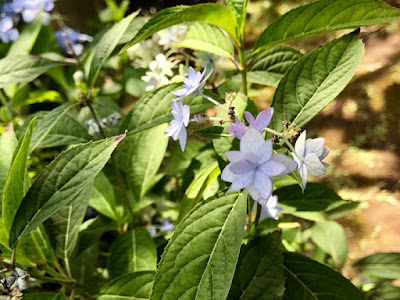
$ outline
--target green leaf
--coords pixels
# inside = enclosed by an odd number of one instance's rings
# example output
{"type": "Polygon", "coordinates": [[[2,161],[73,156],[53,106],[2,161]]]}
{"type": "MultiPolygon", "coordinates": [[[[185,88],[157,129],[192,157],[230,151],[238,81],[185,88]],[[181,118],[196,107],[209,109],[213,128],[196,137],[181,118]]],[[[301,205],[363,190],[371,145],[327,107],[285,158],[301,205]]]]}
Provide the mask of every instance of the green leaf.
{"type": "Polygon", "coordinates": [[[213,139],[226,138],[230,137],[233,134],[228,133],[225,129],[225,127],[219,126],[215,126],[211,127],[206,127],[206,128],[194,131],[193,134],[203,138],[213,139]]]}
{"type": "Polygon", "coordinates": [[[290,11],[277,19],[267,27],[258,39],[254,48],[255,53],[280,43],[286,42],[308,36],[326,33],[344,29],[348,29],[388,22],[399,19],[400,15],[400,11],[390,6],[379,0],[320,0],[290,11]]]}
{"type": "Polygon", "coordinates": [[[274,195],[278,196],[280,204],[293,208],[297,211],[322,211],[326,209],[331,204],[342,200],[333,189],[323,184],[309,182],[303,194],[300,186],[296,185],[285,186],[274,191],[274,195]]]}
{"type": "Polygon", "coordinates": [[[216,177],[221,173],[217,162],[214,162],[196,174],[195,177],[186,190],[181,204],[179,213],[178,222],[182,220],[189,212],[192,208],[200,202],[204,194],[207,189],[211,184],[216,177]]]}
{"type": "MultiPolygon", "coordinates": [[[[121,130],[123,132],[127,129],[129,135],[133,134],[158,125],[171,121],[173,117],[171,113],[171,100],[176,97],[172,92],[182,87],[182,83],[177,83],[164,86],[146,94],[137,102],[127,117],[125,122],[123,124],[121,130]]],[[[214,104],[200,96],[184,98],[183,103],[189,105],[191,114],[193,114],[204,111],[208,108],[215,106],[214,104]]],[[[207,95],[210,96],[218,101],[218,97],[206,91],[203,92],[207,95]]]]}
{"type": "Polygon", "coordinates": [[[14,152],[11,166],[4,189],[2,203],[2,220],[7,237],[9,236],[11,227],[18,210],[25,195],[26,183],[27,158],[29,153],[29,147],[36,120],[35,117],[30,123],[27,131],[20,140],[14,152]]]}
{"type": "Polygon", "coordinates": [[[336,219],[342,217],[346,215],[351,211],[357,208],[360,203],[361,202],[346,200],[344,201],[336,202],[329,205],[325,212],[326,215],[331,219],[336,219]]]}
{"type": "MultiPolygon", "coordinates": [[[[23,298],[25,300],[55,300],[53,299],[59,295],[59,294],[52,292],[35,292],[31,293],[27,292],[29,293],[24,293],[23,298]]],[[[58,300],[60,299],[55,298],[58,300]]]]}
{"type": "Polygon", "coordinates": [[[391,285],[386,285],[373,290],[369,293],[368,294],[368,298],[366,299],[373,300],[396,300],[400,299],[400,287],[391,285]]]}
{"type": "Polygon", "coordinates": [[[29,151],[31,152],[35,149],[45,140],[48,135],[54,128],[61,119],[68,111],[71,107],[71,105],[67,103],[60,106],[46,114],[38,119],[37,124],[34,131],[32,136],[31,143],[29,151]]]}
{"type": "Polygon", "coordinates": [[[91,183],[107,162],[118,143],[122,140],[124,136],[120,136],[96,142],[79,145],[62,153],[48,165],[38,177],[24,198],[15,217],[10,235],[10,246],[14,247],[16,242],[23,236],[50,217],[61,208],[72,200],[91,183]]]}
{"type": "Polygon", "coordinates": [[[19,37],[16,41],[12,43],[7,55],[11,56],[29,54],[31,51],[35,43],[41,29],[42,25],[42,14],[38,13],[33,21],[27,24],[26,24],[19,37]]]}
{"type": "Polygon", "coordinates": [[[113,300],[117,299],[136,300],[141,300],[150,299],[152,291],[153,285],[154,271],[144,271],[140,272],[137,272],[125,274],[116,278],[101,288],[100,295],[97,299],[100,300],[113,300]]]}
{"type": "Polygon", "coordinates": [[[163,254],[155,278],[152,300],[163,299],[168,300],[183,299],[226,299],[229,291],[240,249],[246,216],[247,194],[235,192],[223,192],[202,202],[191,211],[176,228],[163,254]]]}
{"type": "Polygon", "coordinates": [[[92,193],[90,197],[89,204],[91,206],[104,215],[118,222],[120,221],[120,216],[117,210],[116,202],[113,187],[109,180],[103,172],[99,173],[94,182],[94,186],[92,190],[92,193]]]}
{"type": "MultiPolygon", "coordinates": [[[[13,109],[23,106],[33,104],[46,102],[61,103],[63,102],[63,100],[60,93],[56,91],[52,90],[47,90],[43,91],[39,90],[40,91],[35,91],[31,92],[27,95],[23,95],[22,97],[14,97],[11,102],[11,105],[13,109]]],[[[17,93],[21,90],[23,89],[19,89],[17,93]]]]}
{"type": "Polygon", "coordinates": [[[239,29],[240,34],[243,39],[243,37],[245,28],[247,8],[249,0],[227,0],[227,4],[235,14],[239,29]]]}
{"type": "Polygon", "coordinates": [[[364,297],[360,291],[347,279],[338,273],[328,267],[299,254],[295,253],[284,253],[284,265],[286,276],[285,293],[283,299],[292,300],[292,299],[301,300],[310,299],[321,300],[340,299],[363,300],[364,297]]]}
{"type": "Polygon", "coordinates": [[[78,239],[79,231],[80,227],[85,216],[88,203],[92,188],[92,184],[90,184],[82,190],[76,197],[50,217],[53,226],[56,243],[56,254],[62,259],[66,259],[70,257],[74,250],[78,239]]]}
{"type": "Polygon", "coordinates": [[[303,55],[297,50],[288,47],[278,46],[271,49],[266,50],[256,57],[253,64],[247,73],[248,77],[248,82],[266,85],[277,86],[285,73],[289,70],[290,67],[300,59],[303,55]]]}
{"type": "Polygon", "coordinates": [[[2,199],[4,187],[6,183],[8,175],[12,160],[14,150],[17,143],[17,139],[14,131],[12,125],[8,125],[5,130],[1,133],[0,138],[0,150],[1,148],[0,155],[0,200],[2,199]]]}
{"type": "Polygon", "coordinates": [[[167,175],[171,176],[175,176],[185,172],[189,166],[193,158],[199,154],[200,149],[204,146],[202,143],[195,141],[188,141],[185,148],[185,151],[181,151],[180,147],[175,148],[172,152],[170,157],[168,161],[167,171],[167,175]]]}
{"type": "Polygon", "coordinates": [[[375,276],[380,278],[391,279],[396,279],[400,278],[400,253],[393,252],[389,253],[375,253],[361,259],[352,265],[352,266],[362,272],[364,272],[369,275],[375,276]]]}
{"type": "Polygon", "coordinates": [[[102,66],[107,59],[112,53],[117,45],[119,41],[127,29],[129,25],[139,12],[140,11],[136,11],[128,16],[117,23],[105,33],[97,44],[93,49],[93,56],[91,61],[89,74],[88,77],[88,81],[90,86],[94,85],[100,70],[102,66]]]}
{"type": "Polygon", "coordinates": [[[331,256],[337,268],[342,268],[345,263],[347,258],[348,250],[345,231],[341,225],[334,221],[330,221],[328,222],[318,222],[312,227],[311,231],[311,235],[312,239],[319,248],[324,252],[331,256]]]}
{"type": "Polygon", "coordinates": [[[38,56],[28,55],[17,55],[13,56],[8,56],[0,60],[0,88],[3,88],[9,85],[18,83],[22,84],[27,83],[32,81],[44,73],[51,68],[52,68],[66,64],[62,61],[57,61],[38,56]]]}
{"type": "Polygon", "coordinates": [[[114,278],[129,272],[134,272],[150,270],[155,270],[157,266],[157,256],[156,247],[149,233],[146,228],[143,227],[128,231],[122,235],[119,236],[113,244],[111,248],[108,260],[108,269],[111,277],[114,278]]]}
{"type": "Polygon", "coordinates": [[[358,37],[358,32],[354,32],[332,41],[321,48],[304,57],[291,67],[280,82],[273,99],[274,115],[269,126],[278,131],[283,131],[282,121],[290,121],[300,128],[308,122],[332,101],[343,89],[349,82],[356,70],[363,56],[364,51],[363,44],[358,37]]]}
{"type": "Polygon", "coordinates": [[[160,30],[167,28],[180,23],[189,22],[202,21],[216,25],[225,30],[235,42],[237,42],[236,31],[236,27],[237,25],[234,13],[227,7],[222,5],[209,3],[188,6],[181,5],[165,9],[159,12],[142,27],[130,43],[129,43],[121,50],[123,51],[137,43],[149,37],[160,30]]]}
{"type": "Polygon", "coordinates": [[[67,300],[67,298],[63,292],[61,292],[59,293],[52,298],[52,300],[67,300]]]}
{"type": "Polygon", "coordinates": [[[173,46],[187,48],[195,50],[203,51],[215,54],[221,56],[230,58],[234,58],[234,51],[232,43],[228,36],[217,26],[203,22],[194,22],[189,25],[183,40],[173,46]]]}
{"type": "Polygon", "coordinates": [[[273,300],[282,299],[284,291],[284,286],[285,280],[283,264],[283,256],[282,256],[280,235],[277,233],[273,233],[264,237],[260,237],[252,241],[248,244],[242,246],[238,264],[236,268],[236,272],[228,299],[238,299],[243,300],[248,299],[273,300]]]}
{"type": "Polygon", "coordinates": [[[166,125],[167,124],[163,124],[139,133],[136,135],[128,138],[126,142],[131,145],[131,150],[129,162],[127,162],[128,172],[128,180],[135,196],[136,200],[141,200],[146,193],[154,184],[154,180],[157,172],[163,160],[168,144],[168,138],[164,138],[166,125]]]}

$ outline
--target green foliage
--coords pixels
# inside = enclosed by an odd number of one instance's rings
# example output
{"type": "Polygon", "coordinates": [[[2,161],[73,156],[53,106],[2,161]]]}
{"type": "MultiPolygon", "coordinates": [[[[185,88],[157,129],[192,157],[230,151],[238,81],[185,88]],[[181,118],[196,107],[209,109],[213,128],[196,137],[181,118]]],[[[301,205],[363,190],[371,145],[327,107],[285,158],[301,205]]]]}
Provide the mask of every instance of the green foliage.
{"type": "Polygon", "coordinates": [[[396,279],[400,278],[400,253],[396,253],[375,253],[366,257],[361,259],[352,265],[353,267],[361,271],[366,274],[386,279],[396,279]]]}
{"type": "Polygon", "coordinates": [[[218,26],[225,30],[234,41],[237,41],[235,29],[236,27],[236,21],[234,13],[227,7],[221,5],[210,3],[202,4],[190,6],[186,6],[182,5],[165,9],[158,13],[143,26],[136,35],[131,42],[126,45],[123,50],[125,50],[131,46],[149,37],[155,33],[161,30],[177,24],[187,22],[202,21],[210,23],[218,26]]]}
{"type": "Polygon", "coordinates": [[[281,248],[280,235],[276,232],[263,237],[259,237],[255,239],[248,244],[242,246],[236,271],[231,290],[227,299],[282,299],[285,288],[284,287],[285,280],[283,264],[283,258],[281,248]]]}
{"type": "Polygon", "coordinates": [[[254,48],[255,53],[280,43],[286,42],[304,37],[340,30],[347,29],[393,21],[400,18],[400,14],[399,10],[392,7],[380,0],[339,0],[335,1],[329,0],[320,0],[290,11],[273,22],[267,28],[259,37],[254,48]]]}
{"type": "Polygon", "coordinates": [[[111,277],[115,278],[124,274],[132,272],[155,270],[157,266],[157,258],[156,247],[149,233],[144,227],[128,231],[122,235],[119,236],[113,244],[111,248],[110,255],[108,259],[108,269],[111,277]]]}
{"type": "Polygon", "coordinates": [[[35,43],[41,29],[42,25],[42,19],[39,13],[33,21],[25,26],[18,39],[12,45],[9,49],[8,54],[12,56],[19,55],[29,54],[31,51],[35,43]]]}
{"type": "Polygon", "coordinates": [[[195,22],[190,24],[183,40],[175,46],[189,48],[195,50],[203,51],[230,58],[234,58],[234,51],[232,43],[229,38],[219,27],[214,25],[203,22],[195,22]]]}
{"type": "Polygon", "coordinates": [[[249,2],[249,0],[226,0],[227,4],[235,14],[238,25],[239,30],[240,38],[243,38],[245,27],[246,22],[246,18],[247,6],[249,2]]]}
{"type": "Polygon", "coordinates": [[[117,137],[93,143],[83,144],[64,152],[60,155],[41,173],[24,198],[15,216],[10,233],[10,246],[14,247],[16,242],[22,237],[51,216],[66,204],[73,200],[78,194],[88,186],[105,165],[114,149],[124,136],[117,137]]]}
{"type": "Polygon", "coordinates": [[[293,253],[284,253],[284,266],[286,278],[285,291],[283,299],[322,299],[320,300],[340,298],[345,299],[360,300],[364,298],[360,291],[348,280],[344,277],[327,267],[299,254],[293,253]]]}
{"type": "Polygon", "coordinates": [[[274,115],[271,122],[270,127],[279,131],[283,130],[282,121],[289,121],[299,127],[303,127],[307,123],[333,100],[343,89],[349,82],[356,70],[360,62],[364,52],[362,43],[358,38],[358,32],[354,32],[339,39],[334,40],[321,48],[304,57],[291,67],[280,82],[274,97],[272,104],[274,108],[274,115]]]}
{"type": "Polygon", "coordinates": [[[0,136],[0,150],[1,148],[0,155],[0,195],[1,195],[0,199],[2,199],[4,187],[6,183],[8,174],[11,164],[14,151],[17,141],[13,128],[10,124],[0,136]]]}
{"type": "Polygon", "coordinates": [[[116,278],[103,287],[101,288],[100,295],[98,298],[100,300],[111,300],[121,298],[129,300],[142,299],[150,299],[152,291],[153,283],[154,271],[142,271],[140,272],[128,273],[116,278]]]}
{"type": "Polygon", "coordinates": [[[176,299],[183,296],[188,299],[201,299],[205,298],[220,299],[225,299],[229,291],[239,253],[241,241],[244,229],[246,210],[247,193],[236,193],[228,192],[219,194],[201,203],[192,210],[177,227],[162,257],[155,278],[153,293],[151,299],[176,299]]]}

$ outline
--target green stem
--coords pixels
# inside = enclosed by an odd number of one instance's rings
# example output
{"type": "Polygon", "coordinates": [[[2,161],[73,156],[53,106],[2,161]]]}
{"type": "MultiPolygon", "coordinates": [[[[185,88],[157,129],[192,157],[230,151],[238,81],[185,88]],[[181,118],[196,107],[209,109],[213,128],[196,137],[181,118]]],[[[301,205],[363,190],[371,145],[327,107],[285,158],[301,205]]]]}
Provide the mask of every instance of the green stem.
{"type": "Polygon", "coordinates": [[[3,90],[0,90],[0,100],[2,104],[6,109],[7,114],[10,120],[14,119],[13,118],[13,115],[9,105],[8,102],[7,97],[4,93],[3,90]]]}
{"type": "Polygon", "coordinates": [[[262,210],[262,208],[260,204],[258,202],[257,204],[257,210],[255,219],[254,223],[255,227],[257,227],[259,223],[260,218],[262,210]]]}
{"type": "Polygon", "coordinates": [[[239,50],[239,56],[241,67],[242,82],[242,86],[243,92],[246,96],[248,95],[247,84],[247,67],[245,54],[245,50],[244,41],[242,41],[241,44],[241,46],[239,50]]]}

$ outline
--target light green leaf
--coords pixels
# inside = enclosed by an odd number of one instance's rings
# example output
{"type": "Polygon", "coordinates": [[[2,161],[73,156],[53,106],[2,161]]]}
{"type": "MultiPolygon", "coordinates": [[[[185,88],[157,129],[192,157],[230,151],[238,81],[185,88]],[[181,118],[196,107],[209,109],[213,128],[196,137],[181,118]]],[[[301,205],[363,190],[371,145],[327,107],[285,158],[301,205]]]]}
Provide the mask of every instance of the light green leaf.
{"type": "Polygon", "coordinates": [[[152,291],[153,285],[154,271],[144,271],[140,272],[137,272],[125,274],[116,278],[101,288],[100,295],[97,299],[100,300],[113,300],[117,299],[136,300],[146,300],[150,298],[152,291]]]}
{"type": "Polygon", "coordinates": [[[168,138],[164,138],[165,132],[166,124],[163,124],[139,133],[136,135],[128,138],[126,142],[130,144],[131,152],[129,162],[125,162],[128,167],[128,180],[135,196],[136,200],[141,200],[146,193],[154,184],[154,180],[157,172],[163,160],[168,144],[168,138]]]}
{"type": "MultiPolygon", "coordinates": [[[[173,119],[171,112],[171,100],[176,97],[172,92],[182,87],[182,83],[177,83],[164,86],[146,94],[137,102],[123,123],[121,130],[123,133],[127,128],[129,136],[130,135],[152,127],[168,122],[173,119]]],[[[183,103],[189,105],[191,114],[193,114],[204,111],[208,108],[215,106],[214,104],[200,96],[192,97],[184,98],[183,103]]],[[[204,91],[206,95],[210,96],[218,101],[220,99],[211,93],[204,91]]]]}
{"type": "Polygon", "coordinates": [[[135,44],[149,37],[160,30],[167,28],[180,23],[202,21],[216,25],[225,30],[236,43],[237,41],[236,30],[237,24],[234,13],[227,7],[222,5],[209,3],[188,6],[181,5],[165,9],[159,12],[142,27],[130,43],[129,43],[121,50],[123,51],[135,44]]]}
{"type": "Polygon", "coordinates": [[[245,28],[247,8],[249,0],[228,0],[226,1],[228,5],[234,13],[235,14],[239,29],[240,34],[243,39],[243,37],[245,28]]]}
{"type": "Polygon", "coordinates": [[[141,227],[128,231],[122,235],[119,236],[113,244],[111,248],[108,260],[108,269],[111,277],[114,278],[129,272],[133,272],[151,270],[155,270],[157,266],[157,256],[156,247],[149,233],[146,228],[141,227]]]}
{"type": "Polygon", "coordinates": [[[344,201],[336,202],[329,205],[325,212],[327,216],[331,219],[336,219],[342,217],[346,215],[353,210],[357,208],[360,203],[361,202],[346,200],[344,201]]]}
{"type": "Polygon", "coordinates": [[[342,226],[334,221],[330,221],[328,222],[318,222],[311,228],[312,236],[311,234],[312,239],[319,248],[323,251],[331,256],[337,268],[342,268],[345,263],[347,258],[348,250],[345,231],[342,226]]]}
{"type": "Polygon", "coordinates": [[[33,21],[27,24],[26,24],[19,37],[14,43],[12,43],[7,55],[10,56],[29,54],[31,51],[36,41],[42,26],[42,14],[38,13],[33,21]]]}
{"type": "Polygon", "coordinates": [[[293,208],[297,211],[322,211],[326,209],[331,204],[342,200],[333,189],[323,184],[309,182],[303,194],[300,186],[296,185],[285,186],[274,191],[274,195],[278,196],[279,200],[279,203],[293,208]]]}
{"type": "Polygon", "coordinates": [[[186,33],[182,41],[174,45],[176,47],[180,47],[189,48],[195,50],[203,51],[215,54],[221,56],[230,58],[234,58],[234,51],[232,43],[228,36],[217,26],[203,22],[194,22],[189,25],[186,33]]]}
{"type": "Polygon", "coordinates": [[[136,11],[128,16],[117,23],[103,35],[101,39],[93,49],[93,57],[92,57],[88,79],[90,86],[94,85],[97,78],[99,72],[102,66],[107,59],[112,53],[117,45],[119,41],[127,29],[129,25],[139,12],[140,11],[136,11]]]}
{"type": "Polygon", "coordinates": [[[238,299],[243,300],[247,299],[268,300],[275,300],[282,299],[284,291],[284,286],[285,280],[281,247],[281,242],[280,235],[275,232],[264,237],[260,237],[243,246],[242,247],[232,286],[229,294],[228,299],[238,299]]]}
{"type": "Polygon", "coordinates": [[[331,102],[343,89],[348,83],[354,74],[363,56],[364,52],[363,44],[358,37],[358,32],[354,32],[339,39],[334,40],[308,55],[299,60],[295,65],[293,65],[280,82],[273,99],[274,115],[269,126],[278,132],[283,130],[282,121],[289,121],[299,127],[303,126],[308,122],[331,102]]]}
{"type": "Polygon", "coordinates": [[[14,150],[17,143],[17,139],[14,131],[12,125],[8,125],[5,130],[1,133],[0,138],[0,150],[1,148],[0,155],[0,200],[2,199],[4,187],[6,183],[8,174],[11,164],[14,150]]]}
{"type": "Polygon", "coordinates": [[[193,134],[203,138],[213,139],[226,138],[227,138],[233,135],[229,133],[225,130],[225,127],[219,126],[214,126],[212,127],[207,127],[193,132],[193,134]]]}
{"type": "Polygon", "coordinates": [[[352,265],[352,266],[362,272],[364,272],[369,275],[375,276],[380,278],[391,279],[396,279],[400,278],[400,253],[390,252],[392,253],[375,253],[361,259],[352,265]]]}
{"type": "Polygon", "coordinates": [[[27,83],[32,81],[44,73],[51,68],[52,68],[66,64],[62,61],[58,61],[52,60],[38,56],[28,55],[16,55],[14,56],[8,56],[0,60],[0,88],[3,88],[9,85],[18,83],[22,84],[27,83]]]}
{"type": "Polygon", "coordinates": [[[88,203],[92,188],[92,184],[90,184],[82,190],[76,197],[50,217],[56,241],[56,245],[55,250],[57,255],[62,259],[66,259],[70,257],[74,250],[78,239],[79,231],[80,227],[85,216],[88,203]]]}
{"type": "Polygon", "coordinates": [[[163,299],[168,300],[183,299],[226,299],[229,291],[240,249],[246,216],[246,205],[247,194],[235,192],[223,192],[200,203],[189,213],[177,227],[163,254],[155,278],[152,300],[163,299]]]}
{"type": "Polygon", "coordinates": [[[384,285],[375,289],[368,293],[367,299],[370,300],[396,300],[400,299],[400,287],[391,285],[384,285]]]}
{"type": "Polygon", "coordinates": [[[10,235],[10,246],[14,247],[16,242],[23,236],[50,217],[61,208],[72,200],[91,183],[107,162],[116,146],[125,136],[119,136],[96,142],[79,145],[62,153],[48,165],[38,177],[24,198],[15,217],[10,235]]]}
{"type": "Polygon", "coordinates": [[[19,142],[14,152],[11,166],[4,189],[2,203],[2,220],[7,237],[9,236],[11,227],[18,210],[25,195],[26,181],[26,166],[29,153],[29,147],[36,120],[36,118],[30,122],[28,129],[19,142]]]}
{"type": "Polygon", "coordinates": [[[274,21],[266,29],[259,37],[254,48],[255,53],[280,43],[286,42],[308,36],[326,33],[339,30],[355,28],[370,25],[389,22],[400,18],[400,10],[394,8],[379,0],[321,0],[302,6],[290,11],[274,21]]]}
{"type": "Polygon", "coordinates": [[[263,52],[255,58],[254,62],[248,72],[248,82],[266,85],[277,86],[285,73],[288,71],[290,67],[300,59],[302,55],[299,51],[288,47],[279,46],[267,50],[263,52]]]}
{"type": "Polygon", "coordinates": [[[217,161],[213,163],[208,165],[203,169],[195,175],[195,177],[186,190],[181,204],[179,213],[178,222],[182,220],[189,212],[192,208],[200,202],[203,197],[203,195],[207,189],[211,184],[216,177],[221,173],[217,161]]]}
{"type": "Polygon", "coordinates": [[[98,174],[95,180],[94,185],[91,196],[90,195],[89,205],[96,209],[97,211],[110,218],[118,222],[120,221],[120,217],[117,210],[114,192],[112,185],[106,176],[103,172],[98,174]]]}
{"type": "Polygon", "coordinates": [[[63,292],[61,292],[59,293],[52,298],[52,300],[67,300],[67,298],[63,292]]]}
{"type": "Polygon", "coordinates": [[[67,103],[60,106],[46,114],[38,119],[37,124],[34,131],[32,136],[31,143],[29,151],[31,152],[35,149],[45,140],[47,136],[54,128],[61,119],[68,111],[72,106],[67,103]]]}
{"type": "MultiPolygon", "coordinates": [[[[40,91],[35,91],[31,92],[27,95],[28,96],[24,95],[21,97],[14,97],[12,100],[11,105],[14,109],[22,106],[27,105],[38,103],[47,102],[61,103],[64,101],[63,100],[60,93],[56,91],[52,90],[47,90],[43,91],[39,90],[40,91]]],[[[20,88],[17,93],[21,90],[20,88]]]]}
{"type": "Polygon", "coordinates": [[[284,253],[284,265],[286,276],[285,291],[283,299],[288,300],[296,299],[297,300],[304,300],[308,299],[321,300],[340,299],[363,300],[364,298],[363,294],[347,279],[338,273],[328,267],[299,254],[295,253],[284,253]]]}

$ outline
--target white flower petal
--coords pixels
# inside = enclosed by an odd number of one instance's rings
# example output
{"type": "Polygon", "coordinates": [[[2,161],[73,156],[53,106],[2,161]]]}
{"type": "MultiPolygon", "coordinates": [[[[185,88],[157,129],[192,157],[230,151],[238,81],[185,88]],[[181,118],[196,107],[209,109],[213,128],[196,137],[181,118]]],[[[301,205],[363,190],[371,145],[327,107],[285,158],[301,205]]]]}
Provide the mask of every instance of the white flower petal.
{"type": "Polygon", "coordinates": [[[316,155],[318,157],[322,156],[324,149],[324,142],[325,142],[324,138],[316,138],[314,139],[307,139],[306,144],[306,154],[305,156],[312,153],[316,155]]]}
{"type": "Polygon", "coordinates": [[[311,176],[316,177],[320,176],[325,175],[326,171],[326,167],[324,166],[316,155],[312,153],[313,154],[308,154],[305,159],[305,164],[307,168],[307,169],[311,176]]]}
{"type": "Polygon", "coordinates": [[[298,156],[303,157],[305,156],[306,137],[306,131],[303,131],[299,137],[298,138],[295,145],[295,149],[298,156]]]}
{"type": "Polygon", "coordinates": [[[265,140],[262,134],[256,129],[252,126],[250,126],[246,131],[240,142],[240,151],[243,153],[253,152],[254,153],[262,146],[265,141],[265,140]]]}
{"type": "Polygon", "coordinates": [[[233,182],[234,179],[236,175],[231,171],[230,172],[230,168],[231,164],[228,164],[224,169],[221,174],[221,179],[226,182],[233,182]]]}
{"type": "Polygon", "coordinates": [[[244,157],[245,155],[239,151],[229,151],[225,153],[225,155],[229,162],[233,162],[244,159],[244,157]]]}
{"type": "Polygon", "coordinates": [[[293,159],[286,155],[282,154],[272,154],[271,159],[269,159],[280,163],[284,165],[285,166],[285,170],[282,172],[274,176],[275,177],[279,177],[290,174],[291,173],[297,170],[298,166],[298,165],[293,159]]]}

